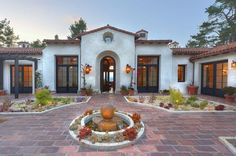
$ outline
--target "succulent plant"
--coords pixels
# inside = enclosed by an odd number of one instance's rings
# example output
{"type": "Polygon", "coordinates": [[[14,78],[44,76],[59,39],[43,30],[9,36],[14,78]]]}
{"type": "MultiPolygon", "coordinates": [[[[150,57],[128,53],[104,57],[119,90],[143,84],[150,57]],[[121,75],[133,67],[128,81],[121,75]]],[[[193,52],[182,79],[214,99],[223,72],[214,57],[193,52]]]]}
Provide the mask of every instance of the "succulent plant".
{"type": "Polygon", "coordinates": [[[162,101],[159,105],[160,107],[164,107],[164,103],[162,101]]]}
{"type": "Polygon", "coordinates": [[[89,109],[84,112],[85,117],[86,115],[90,115],[93,114],[93,110],[91,109],[89,109]]]}
{"type": "Polygon", "coordinates": [[[134,122],[135,123],[140,122],[141,117],[140,114],[136,113],[134,113],[131,117],[134,122]]]}
{"type": "Polygon", "coordinates": [[[78,124],[74,123],[69,127],[69,130],[74,131],[78,129],[78,124]]]}
{"type": "Polygon", "coordinates": [[[123,137],[124,136],[126,140],[130,140],[130,141],[134,140],[137,136],[137,130],[133,127],[131,128],[126,129],[123,133],[123,137]]]}
{"type": "Polygon", "coordinates": [[[215,105],[215,110],[219,111],[223,111],[225,108],[225,106],[223,105],[217,105],[216,107],[215,105]]]}
{"type": "Polygon", "coordinates": [[[92,130],[91,129],[87,127],[84,127],[80,129],[79,132],[79,136],[78,134],[79,139],[83,139],[92,134],[92,130]]]}

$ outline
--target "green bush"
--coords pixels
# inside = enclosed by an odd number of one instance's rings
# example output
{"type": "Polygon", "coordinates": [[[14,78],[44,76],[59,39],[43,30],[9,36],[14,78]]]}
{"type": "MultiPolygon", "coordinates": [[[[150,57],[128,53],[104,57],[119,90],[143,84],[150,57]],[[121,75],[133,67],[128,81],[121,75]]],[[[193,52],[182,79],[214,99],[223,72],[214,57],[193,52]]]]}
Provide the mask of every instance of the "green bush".
{"type": "Polygon", "coordinates": [[[170,89],[170,99],[173,104],[178,106],[179,105],[185,104],[184,103],[185,100],[182,94],[179,90],[175,89],[170,89]]]}
{"type": "Polygon", "coordinates": [[[236,88],[231,86],[226,86],[228,87],[224,87],[223,90],[224,94],[231,95],[235,94],[236,92],[236,88]]]}
{"type": "Polygon", "coordinates": [[[208,101],[205,100],[201,102],[199,106],[202,111],[208,104],[208,101]]]}
{"type": "Polygon", "coordinates": [[[191,107],[195,108],[199,108],[200,106],[198,103],[194,102],[193,102],[189,105],[191,105],[191,107]]]}
{"type": "Polygon", "coordinates": [[[186,104],[191,104],[193,102],[197,101],[199,99],[195,96],[193,96],[189,97],[186,101],[186,104]]]}
{"type": "Polygon", "coordinates": [[[37,104],[46,105],[51,101],[52,101],[52,99],[50,91],[47,89],[41,89],[37,91],[35,96],[36,98],[36,102],[37,104]]]}

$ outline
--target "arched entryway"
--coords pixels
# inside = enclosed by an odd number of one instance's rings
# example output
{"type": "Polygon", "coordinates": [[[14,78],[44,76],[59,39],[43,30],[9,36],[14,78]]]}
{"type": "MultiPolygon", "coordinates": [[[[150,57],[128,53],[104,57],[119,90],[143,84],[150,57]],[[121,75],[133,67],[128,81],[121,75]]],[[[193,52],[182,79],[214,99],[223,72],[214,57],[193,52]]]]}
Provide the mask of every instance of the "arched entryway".
{"type": "Polygon", "coordinates": [[[101,59],[100,68],[100,86],[101,92],[113,92],[115,91],[116,83],[116,63],[114,58],[110,56],[106,56],[101,59]]]}

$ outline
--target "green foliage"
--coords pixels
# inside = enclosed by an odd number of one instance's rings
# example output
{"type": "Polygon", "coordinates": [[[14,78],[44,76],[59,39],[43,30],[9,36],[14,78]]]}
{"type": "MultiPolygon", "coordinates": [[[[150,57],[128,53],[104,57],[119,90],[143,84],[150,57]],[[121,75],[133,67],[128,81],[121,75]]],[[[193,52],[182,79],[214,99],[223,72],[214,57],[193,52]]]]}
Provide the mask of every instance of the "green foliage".
{"type": "Polygon", "coordinates": [[[191,105],[191,107],[198,108],[201,106],[197,103],[195,102],[193,102],[189,105],[191,105]]]}
{"type": "Polygon", "coordinates": [[[13,45],[14,45],[14,44],[19,38],[20,37],[16,36],[12,27],[10,27],[10,21],[6,19],[2,20],[0,20],[0,47],[9,47],[13,45]]]}
{"type": "Polygon", "coordinates": [[[224,94],[231,95],[235,94],[236,92],[236,88],[231,86],[227,86],[229,87],[224,87],[223,90],[224,94]]]}
{"type": "Polygon", "coordinates": [[[47,89],[41,89],[37,91],[35,95],[36,99],[36,102],[37,104],[46,105],[51,101],[52,101],[52,99],[50,91],[47,89]]]}
{"type": "Polygon", "coordinates": [[[226,44],[230,42],[236,41],[236,1],[234,0],[215,0],[215,3],[209,7],[205,11],[208,15],[208,21],[203,22],[200,26],[199,29],[199,33],[195,34],[197,35],[192,35],[191,38],[187,44],[187,47],[212,47],[219,44],[226,44]]]}
{"type": "Polygon", "coordinates": [[[85,21],[81,18],[80,17],[79,21],[75,21],[74,24],[70,25],[70,28],[69,29],[71,33],[70,37],[73,38],[74,38],[79,34],[86,31],[87,29],[87,25],[85,21]]]}
{"type": "Polygon", "coordinates": [[[208,105],[208,101],[205,100],[203,101],[199,104],[199,108],[202,110],[208,105]]]}
{"type": "Polygon", "coordinates": [[[175,89],[170,89],[170,99],[173,104],[177,106],[183,104],[185,100],[182,94],[179,90],[175,89]]]}
{"type": "Polygon", "coordinates": [[[45,48],[46,47],[46,43],[43,42],[38,39],[30,43],[30,46],[33,48],[45,48]]]}
{"type": "Polygon", "coordinates": [[[36,87],[37,88],[41,88],[42,86],[42,76],[41,72],[37,71],[35,73],[36,87]]]}
{"type": "Polygon", "coordinates": [[[197,101],[199,99],[195,96],[193,96],[189,97],[186,101],[186,104],[191,104],[193,102],[197,101]]]}

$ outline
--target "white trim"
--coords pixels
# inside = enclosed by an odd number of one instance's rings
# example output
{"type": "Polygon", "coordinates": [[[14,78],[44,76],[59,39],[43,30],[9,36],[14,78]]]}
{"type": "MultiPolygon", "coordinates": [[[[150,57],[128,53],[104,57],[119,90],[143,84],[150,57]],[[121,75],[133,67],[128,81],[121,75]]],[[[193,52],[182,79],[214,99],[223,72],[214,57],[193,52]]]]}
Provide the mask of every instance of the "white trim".
{"type": "Polygon", "coordinates": [[[236,155],[236,149],[232,144],[227,141],[227,139],[236,139],[236,137],[221,137],[223,136],[219,137],[219,141],[225,145],[233,154],[234,155],[236,155]]]}

